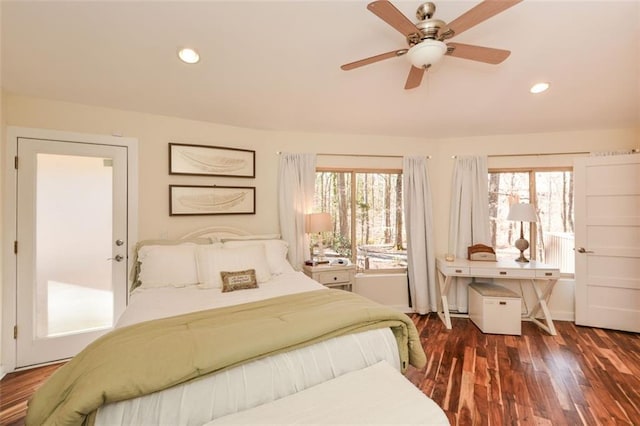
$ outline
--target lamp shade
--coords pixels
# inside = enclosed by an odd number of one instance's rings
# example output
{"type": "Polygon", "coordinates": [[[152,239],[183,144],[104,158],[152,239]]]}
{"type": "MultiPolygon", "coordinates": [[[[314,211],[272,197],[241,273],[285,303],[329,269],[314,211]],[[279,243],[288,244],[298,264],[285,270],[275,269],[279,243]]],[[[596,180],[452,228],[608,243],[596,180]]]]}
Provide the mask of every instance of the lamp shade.
{"type": "Polygon", "coordinates": [[[421,68],[435,64],[444,56],[447,51],[447,47],[445,43],[441,41],[430,39],[426,39],[421,42],[411,47],[407,53],[407,56],[410,62],[414,67],[421,68]]]}
{"type": "Polygon", "coordinates": [[[332,230],[332,222],[330,213],[312,213],[306,215],[306,233],[315,233],[324,232],[332,230]]]}
{"type": "Polygon", "coordinates": [[[507,220],[526,222],[537,222],[537,219],[535,209],[532,204],[524,203],[517,203],[511,205],[508,213],[507,220]]]}

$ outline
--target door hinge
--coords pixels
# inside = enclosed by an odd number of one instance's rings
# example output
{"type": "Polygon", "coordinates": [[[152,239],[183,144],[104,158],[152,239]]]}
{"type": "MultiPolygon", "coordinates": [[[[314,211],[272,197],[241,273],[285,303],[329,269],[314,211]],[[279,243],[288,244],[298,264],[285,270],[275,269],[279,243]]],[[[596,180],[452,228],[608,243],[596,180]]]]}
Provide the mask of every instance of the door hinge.
{"type": "Polygon", "coordinates": [[[14,242],[14,254],[17,254],[18,252],[18,244],[17,240],[15,241],[14,242]]]}
{"type": "Polygon", "coordinates": [[[16,339],[17,339],[18,333],[18,329],[17,325],[14,325],[13,334],[13,338],[16,339]]]}
{"type": "Polygon", "coordinates": [[[15,169],[18,169],[18,156],[15,156],[14,159],[14,165],[15,169]]]}

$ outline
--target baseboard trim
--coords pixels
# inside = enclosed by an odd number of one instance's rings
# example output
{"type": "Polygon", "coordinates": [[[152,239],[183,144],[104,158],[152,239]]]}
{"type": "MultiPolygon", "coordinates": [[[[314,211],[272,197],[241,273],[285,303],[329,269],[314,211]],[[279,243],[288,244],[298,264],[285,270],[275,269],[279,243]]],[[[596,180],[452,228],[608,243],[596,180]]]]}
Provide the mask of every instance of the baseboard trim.
{"type": "Polygon", "coordinates": [[[566,321],[575,322],[575,313],[572,311],[550,311],[552,319],[555,321],[566,321]]]}

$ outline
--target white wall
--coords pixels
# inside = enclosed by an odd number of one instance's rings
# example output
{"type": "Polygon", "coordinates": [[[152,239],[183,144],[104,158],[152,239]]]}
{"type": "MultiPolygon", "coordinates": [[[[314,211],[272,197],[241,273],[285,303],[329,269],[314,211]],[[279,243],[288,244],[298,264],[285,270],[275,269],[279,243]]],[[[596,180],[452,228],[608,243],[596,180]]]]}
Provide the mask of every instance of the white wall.
{"type": "MultiPolygon", "coordinates": [[[[604,150],[631,148],[640,146],[640,129],[617,129],[538,134],[486,136],[470,138],[440,139],[353,135],[289,133],[248,129],[196,121],[5,94],[5,113],[7,125],[102,134],[120,133],[125,136],[137,137],[139,141],[140,238],[176,237],[203,226],[221,224],[243,227],[256,232],[271,232],[278,229],[276,194],[278,156],[276,151],[295,152],[349,153],[400,155],[409,154],[431,155],[430,176],[434,197],[434,223],[437,253],[447,252],[448,220],[453,154],[496,154],[604,150]],[[168,176],[168,142],[207,144],[256,150],[256,179],[168,176]],[[238,216],[168,217],[168,187],[169,183],[210,185],[217,184],[256,186],[257,204],[256,215],[238,216]]],[[[401,167],[400,159],[353,159],[324,157],[318,161],[322,164],[348,161],[352,165],[357,162],[390,167],[401,167]]],[[[537,159],[533,157],[516,157],[508,160],[510,166],[527,166],[537,159]]],[[[504,163],[505,159],[489,159],[490,168],[498,162],[504,163]]],[[[571,157],[565,157],[567,165],[571,165],[571,157]]]]}
{"type": "Polygon", "coordinates": [[[355,275],[355,282],[353,287],[353,291],[358,294],[385,305],[406,313],[413,312],[409,305],[409,295],[407,274],[373,273],[360,273],[355,275]]]}
{"type": "MultiPolygon", "coordinates": [[[[176,238],[190,231],[209,225],[227,225],[240,227],[258,233],[274,232],[278,230],[277,202],[277,179],[278,151],[295,152],[347,153],[401,155],[410,154],[431,155],[429,174],[433,191],[434,225],[436,251],[440,254],[447,252],[451,176],[453,168],[453,155],[476,154],[519,154],[626,149],[640,147],[640,129],[608,129],[516,135],[501,135],[443,139],[417,138],[332,134],[311,134],[257,130],[141,113],[19,96],[4,93],[3,121],[8,125],[110,135],[114,133],[139,138],[139,238],[176,238]],[[256,150],[256,179],[173,176],[168,175],[168,142],[224,146],[256,150]],[[168,184],[233,185],[256,186],[257,203],[255,215],[185,217],[168,217],[168,184]]],[[[514,157],[506,159],[490,158],[489,167],[507,166],[518,167],[553,162],[571,165],[572,156],[558,157],[514,157]]],[[[402,167],[399,159],[383,159],[320,157],[319,164],[326,165],[344,163],[397,168],[402,167]]],[[[573,291],[569,288],[558,288],[552,301],[552,311],[555,304],[561,312],[573,305],[573,291]]]]}

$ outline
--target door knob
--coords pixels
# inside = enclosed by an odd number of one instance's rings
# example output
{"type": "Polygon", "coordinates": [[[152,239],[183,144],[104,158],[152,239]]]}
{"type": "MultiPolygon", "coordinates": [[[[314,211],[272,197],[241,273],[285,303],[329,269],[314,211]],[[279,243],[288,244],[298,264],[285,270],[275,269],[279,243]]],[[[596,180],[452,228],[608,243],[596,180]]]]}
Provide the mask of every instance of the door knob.
{"type": "Polygon", "coordinates": [[[124,243],[125,242],[121,239],[117,239],[115,242],[116,245],[118,246],[122,246],[124,243]]]}
{"type": "Polygon", "coordinates": [[[114,260],[118,262],[120,262],[125,258],[121,255],[120,254],[116,255],[116,256],[112,258],[108,258],[107,260],[114,260]]]}
{"type": "Polygon", "coordinates": [[[580,247],[576,249],[575,250],[579,253],[594,253],[594,251],[588,250],[587,251],[584,247],[580,247]]]}

